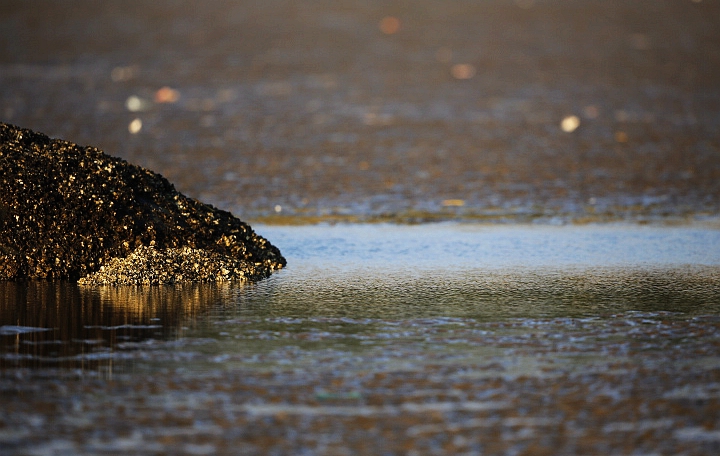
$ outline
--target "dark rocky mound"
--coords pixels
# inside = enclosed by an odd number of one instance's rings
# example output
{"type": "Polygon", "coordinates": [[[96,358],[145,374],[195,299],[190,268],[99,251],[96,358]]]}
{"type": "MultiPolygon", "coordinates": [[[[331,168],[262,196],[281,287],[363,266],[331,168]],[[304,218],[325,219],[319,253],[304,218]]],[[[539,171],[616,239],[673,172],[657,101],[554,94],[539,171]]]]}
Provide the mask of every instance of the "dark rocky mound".
{"type": "MultiPolygon", "coordinates": [[[[287,264],[279,250],[230,213],[182,195],[161,175],[106,154],[96,148],[81,146],[0,122],[0,280],[32,278],[77,280],[93,274],[88,283],[171,283],[178,281],[232,279],[259,280],[287,264]],[[175,252],[167,262],[170,272],[140,271],[128,275],[127,267],[115,275],[112,267],[133,254],[133,263],[144,267],[161,268],[163,252],[175,252]],[[219,270],[198,275],[197,253],[205,251],[219,270]],[[178,251],[193,251],[194,255],[177,255],[178,251]],[[143,254],[150,259],[137,261],[143,254]],[[190,259],[178,264],[178,258],[190,259]]],[[[209,264],[202,264],[201,270],[207,269],[209,264]]]]}

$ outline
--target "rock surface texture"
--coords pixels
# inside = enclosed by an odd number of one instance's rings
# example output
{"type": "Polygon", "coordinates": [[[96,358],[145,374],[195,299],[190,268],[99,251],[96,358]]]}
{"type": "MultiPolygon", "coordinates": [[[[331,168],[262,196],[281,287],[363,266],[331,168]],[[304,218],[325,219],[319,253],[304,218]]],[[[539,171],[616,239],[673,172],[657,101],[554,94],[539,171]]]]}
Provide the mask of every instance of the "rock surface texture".
{"type": "Polygon", "coordinates": [[[279,250],[230,213],[187,197],[180,193],[161,175],[106,154],[96,148],[79,146],[70,142],[50,138],[43,134],[0,123],[0,280],[25,279],[68,279],[87,284],[157,284],[187,281],[260,280],[286,264],[279,250]]]}

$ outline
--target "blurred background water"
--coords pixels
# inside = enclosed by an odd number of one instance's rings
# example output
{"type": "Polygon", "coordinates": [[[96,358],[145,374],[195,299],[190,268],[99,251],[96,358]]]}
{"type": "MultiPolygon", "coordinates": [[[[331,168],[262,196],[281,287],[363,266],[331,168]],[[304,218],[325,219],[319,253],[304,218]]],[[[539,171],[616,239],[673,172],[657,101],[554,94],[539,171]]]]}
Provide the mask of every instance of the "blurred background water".
{"type": "Polygon", "coordinates": [[[171,1],[10,1],[3,2],[0,18],[0,116],[2,120],[85,145],[92,145],[163,174],[182,192],[251,220],[276,221],[323,219],[413,221],[460,218],[485,220],[698,218],[717,214],[720,197],[720,53],[720,5],[713,1],[594,1],[528,0],[452,1],[327,1],[293,2],[285,0],[171,1]]]}

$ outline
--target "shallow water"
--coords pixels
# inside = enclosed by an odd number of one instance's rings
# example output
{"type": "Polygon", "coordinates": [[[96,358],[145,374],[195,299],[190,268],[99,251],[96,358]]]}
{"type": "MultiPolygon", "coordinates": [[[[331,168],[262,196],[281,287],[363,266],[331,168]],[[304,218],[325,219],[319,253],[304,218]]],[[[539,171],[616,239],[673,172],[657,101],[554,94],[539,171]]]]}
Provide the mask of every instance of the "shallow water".
{"type": "Polygon", "coordinates": [[[4,343],[3,365],[55,364],[88,366],[105,364],[116,356],[113,349],[145,340],[169,340],[200,337],[213,325],[224,320],[240,318],[260,324],[267,319],[287,319],[293,329],[297,319],[339,319],[391,321],[424,318],[470,318],[481,322],[516,318],[593,317],[628,311],[671,311],[687,315],[720,314],[718,275],[720,268],[720,230],[700,227],[646,227],[627,225],[567,226],[489,226],[446,224],[412,226],[384,225],[352,225],[285,227],[263,226],[257,229],[280,247],[290,266],[257,284],[195,284],[155,287],[84,287],[64,282],[1,283],[0,334],[4,343]]]}
{"type": "Polygon", "coordinates": [[[288,268],[257,284],[80,288],[70,283],[0,283],[1,394],[0,445],[10,454],[120,453],[131,454],[181,453],[336,454],[351,451],[376,453],[565,454],[629,453],[706,454],[719,448],[720,373],[720,229],[698,226],[491,226],[440,224],[414,226],[374,225],[259,227],[258,231],[278,245],[288,259],[288,268]]]}

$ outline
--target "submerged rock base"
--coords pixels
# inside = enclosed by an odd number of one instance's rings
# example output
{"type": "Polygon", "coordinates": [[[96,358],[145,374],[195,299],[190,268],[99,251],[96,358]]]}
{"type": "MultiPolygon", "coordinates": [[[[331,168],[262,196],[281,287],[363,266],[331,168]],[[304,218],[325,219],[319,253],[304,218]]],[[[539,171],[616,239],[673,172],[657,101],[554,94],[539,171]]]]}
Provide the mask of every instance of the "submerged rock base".
{"type": "Polygon", "coordinates": [[[279,250],[230,213],[187,197],[179,192],[161,175],[106,154],[96,148],[81,146],[0,122],[0,280],[29,279],[57,279],[78,280],[84,284],[155,284],[193,281],[258,280],[285,266],[286,262],[279,250]]]}

